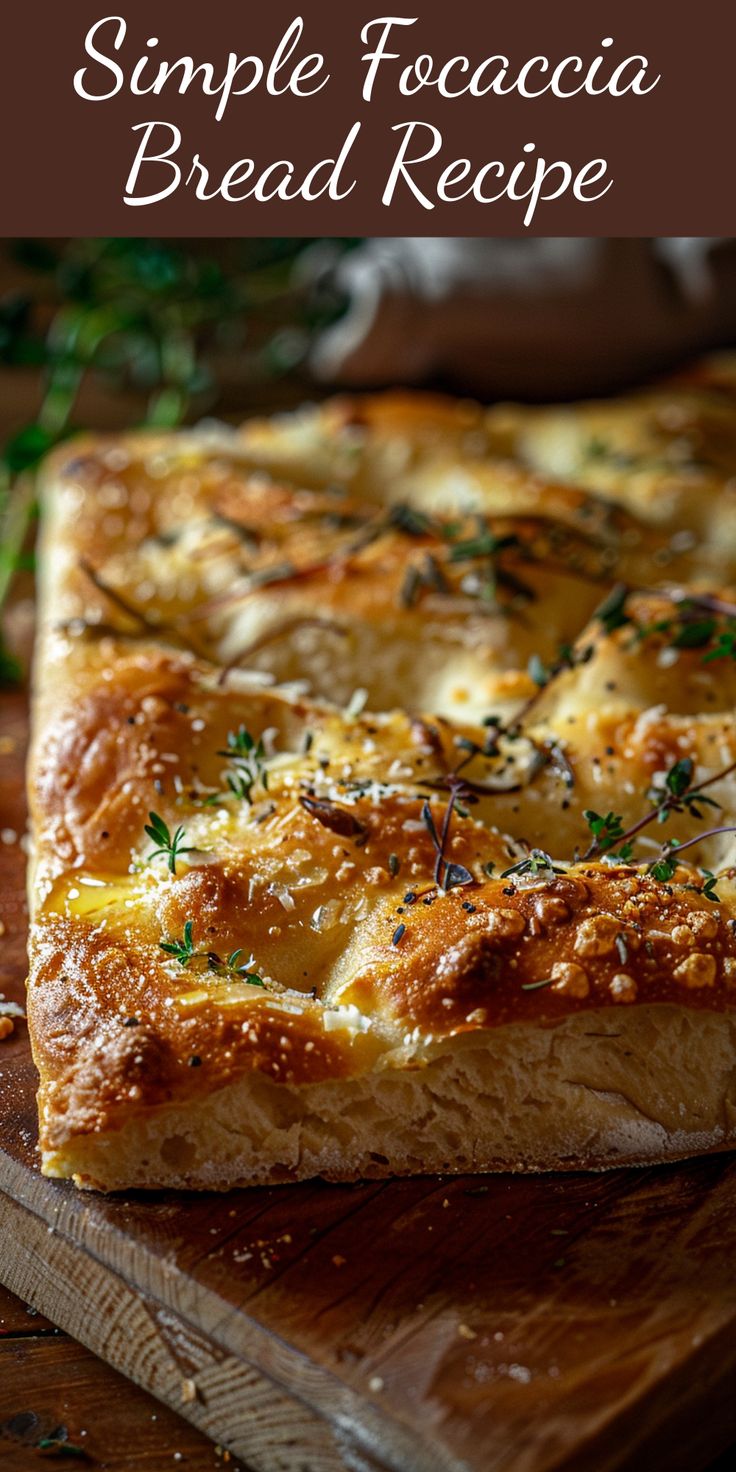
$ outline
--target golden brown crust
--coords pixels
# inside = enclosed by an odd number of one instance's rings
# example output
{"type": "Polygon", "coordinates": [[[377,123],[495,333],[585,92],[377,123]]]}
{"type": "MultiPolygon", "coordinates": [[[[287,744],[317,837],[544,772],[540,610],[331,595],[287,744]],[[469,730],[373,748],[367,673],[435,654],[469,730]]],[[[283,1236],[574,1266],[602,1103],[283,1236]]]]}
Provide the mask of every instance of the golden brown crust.
{"type": "MultiPolygon", "coordinates": [[[[210,437],[192,434],[84,442],[49,466],[31,794],[35,838],[29,1015],[41,1082],[42,1145],[49,1168],[118,1186],[114,1140],[184,1107],[206,1113],[214,1096],[264,1077],[292,1099],[302,1090],[361,1090],[366,1080],[431,1072],[469,1036],[549,1034],[581,1017],[645,1017],[661,1006],[678,1016],[730,1020],[736,1001],[736,946],[730,831],[736,800],[736,661],[727,655],[736,539],[719,510],[716,538],[680,537],[680,512],[697,481],[700,510],[736,471],[732,411],[722,384],[672,389],[627,405],[565,411],[495,411],[407,395],[334,403],[310,414],[210,437]],[[566,467],[572,486],[540,479],[543,439],[560,431],[580,442],[605,425],[619,460],[605,482],[566,467]],[[621,440],[651,458],[675,422],[700,453],[648,468],[649,486],[668,487],[670,514],[623,473],[621,440]],[[589,816],[616,815],[623,836],[653,804],[661,810],[617,863],[595,842],[589,816]],[[646,871],[663,837],[693,846],[664,876],[646,871]],[[170,836],[183,830],[171,870],[146,832],[154,812],[170,836]],[[669,802],[668,776],[679,763],[699,801],[669,802]],[[622,587],[612,616],[595,613],[615,582],[622,587]],[[109,1164],[90,1165],[89,1138],[98,1136],[109,1164]]],[[[579,1134],[564,1153],[551,1133],[547,1163],[609,1164],[616,1152],[579,1134]]],[[[217,1184],[269,1176],[267,1137],[263,1162],[223,1164],[220,1179],[180,1171],[177,1181],[217,1184]]],[[[337,1177],[360,1167],[305,1148],[304,1160],[337,1177]]],[[[414,1165],[405,1149],[388,1158],[398,1170],[438,1161],[419,1141],[414,1165]]],[[[682,1140],[663,1122],[658,1156],[688,1152],[682,1140]]],[[[692,1148],[720,1146],[731,1126],[711,1123],[692,1148]]],[[[137,1185],[165,1180],[160,1161],[135,1173],[137,1185]]],[[[490,1146],[470,1152],[476,1166],[501,1164],[490,1146]]]]}

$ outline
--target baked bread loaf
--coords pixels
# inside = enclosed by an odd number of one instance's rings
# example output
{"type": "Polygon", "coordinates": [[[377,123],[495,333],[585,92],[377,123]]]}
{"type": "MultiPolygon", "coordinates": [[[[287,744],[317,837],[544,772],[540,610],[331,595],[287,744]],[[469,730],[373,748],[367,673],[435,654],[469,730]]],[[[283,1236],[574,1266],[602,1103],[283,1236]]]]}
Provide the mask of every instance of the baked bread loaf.
{"type": "Polygon", "coordinates": [[[80,440],[46,468],[30,794],[33,824],[29,1020],[37,1068],[43,1170],[89,1187],[220,1187],[323,1176],[335,1181],[408,1172],[585,1169],[661,1161],[736,1145],[736,372],[720,361],[681,382],[615,402],[550,410],[495,409],[406,394],[334,402],[242,428],[80,440]]]}

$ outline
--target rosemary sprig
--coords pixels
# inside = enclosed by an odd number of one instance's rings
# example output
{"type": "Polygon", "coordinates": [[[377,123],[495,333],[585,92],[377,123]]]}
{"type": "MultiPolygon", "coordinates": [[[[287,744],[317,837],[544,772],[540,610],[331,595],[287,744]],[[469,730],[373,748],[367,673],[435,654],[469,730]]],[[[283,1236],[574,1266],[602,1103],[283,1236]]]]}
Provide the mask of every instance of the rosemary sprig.
{"type": "Polygon", "coordinates": [[[407,567],[400,591],[399,598],[402,607],[409,608],[415,605],[424,591],[446,594],[449,590],[449,585],[437,560],[431,553],[426,552],[421,563],[412,562],[407,567]]]}
{"type": "Polygon", "coordinates": [[[437,524],[424,512],[408,503],[400,503],[396,502],[390,509],[385,519],[388,526],[400,531],[411,538],[419,538],[429,535],[437,535],[437,524]]]}

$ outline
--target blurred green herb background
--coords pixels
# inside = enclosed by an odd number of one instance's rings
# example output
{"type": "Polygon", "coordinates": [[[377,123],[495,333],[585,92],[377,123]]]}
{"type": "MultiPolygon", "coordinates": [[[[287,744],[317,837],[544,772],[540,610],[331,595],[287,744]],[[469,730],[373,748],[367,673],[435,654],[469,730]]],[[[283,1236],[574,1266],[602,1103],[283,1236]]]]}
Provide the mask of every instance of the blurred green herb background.
{"type": "Polygon", "coordinates": [[[254,240],[180,243],[141,239],[89,239],[52,243],[43,241],[7,242],[24,284],[0,297],[0,367],[33,372],[40,384],[37,413],[0,443],[0,686],[21,680],[21,666],[4,641],[3,618],[17,574],[33,567],[34,472],[46,453],[85,424],[78,422],[79,398],[90,375],[129,396],[131,407],[130,426],[172,427],[218,409],[222,398],[223,364],[237,364],[236,377],[246,403],[247,389],[300,375],[314,334],[344,308],[327,285],[332,265],[355,241],[260,238],[254,240]]]}

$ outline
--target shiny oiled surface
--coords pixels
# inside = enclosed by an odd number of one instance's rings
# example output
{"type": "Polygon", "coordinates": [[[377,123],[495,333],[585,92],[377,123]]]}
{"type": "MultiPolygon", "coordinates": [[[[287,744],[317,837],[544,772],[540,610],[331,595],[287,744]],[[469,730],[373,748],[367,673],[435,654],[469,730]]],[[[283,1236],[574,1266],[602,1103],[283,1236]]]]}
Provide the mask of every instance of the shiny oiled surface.
{"type": "Polygon", "coordinates": [[[343,1182],[419,1171],[652,1163],[733,1143],[734,860],[736,668],[731,651],[732,515],[736,415],[727,393],[673,390],[617,404],[615,426],[645,436],[645,455],[601,441],[618,466],[609,500],[497,461],[496,411],[400,393],[246,423],[241,430],[79,439],[49,460],[39,488],[43,520],[31,798],[35,837],[28,1018],[40,1079],[41,1148],[48,1174],[107,1189],[229,1186],[321,1177],[343,1182]],[[719,571],[682,512],[708,497],[719,571]],[[621,459],[652,491],[622,520],[621,459]],[[657,864],[653,826],[679,813],[657,864]]]}
{"type": "MultiPolygon", "coordinates": [[[[664,1169],[575,1177],[426,1179],[341,1187],[313,1184],[193,1198],[170,1195],[106,1199],[41,1179],[36,1168],[34,1076],[23,1022],[0,1047],[0,1208],[28,1229],[3,1233],[0,1276],[78,1333],[94,1348],[122,1362],[110,1326],[112,1303],[131,1316],[139,1300],[179,1366],[179,1397],[157,1377],[155,1353],[126,1361],[127,1371],[201,1422],[218,1387],[196,1363],[213,1362],[237,1384],[239,1364],[246,1380],[256,1370],[275,1408],[268,1429],[233,1429],[232,1446],[253,1435],[254,1465],[294,1469],[373,1467],[540,1472],[544,1469],[687,1468],[694,1472],[736,1437],[736,1161],[726,1154],[664,1169]],[[95,1277],[96,1291],[81,1307],[55,1288],[53,1264],[65,1253],[75,1265],[76,1300],[95,1277]],[[191,1364],[182,1351],[182,1324],[190,1334],[191,1364]],[[195,1400],[184,1400],[181,1385],[195,1381],[195,1400]],[[286,1416],[294,1417],[288,1439],[279,1432],[286,1416]]],[[[23,854],[20,845],[25,718],[22,700],[3,694],[0,752],[0,992],[21,999],[24,968],[23,854]]]]}

